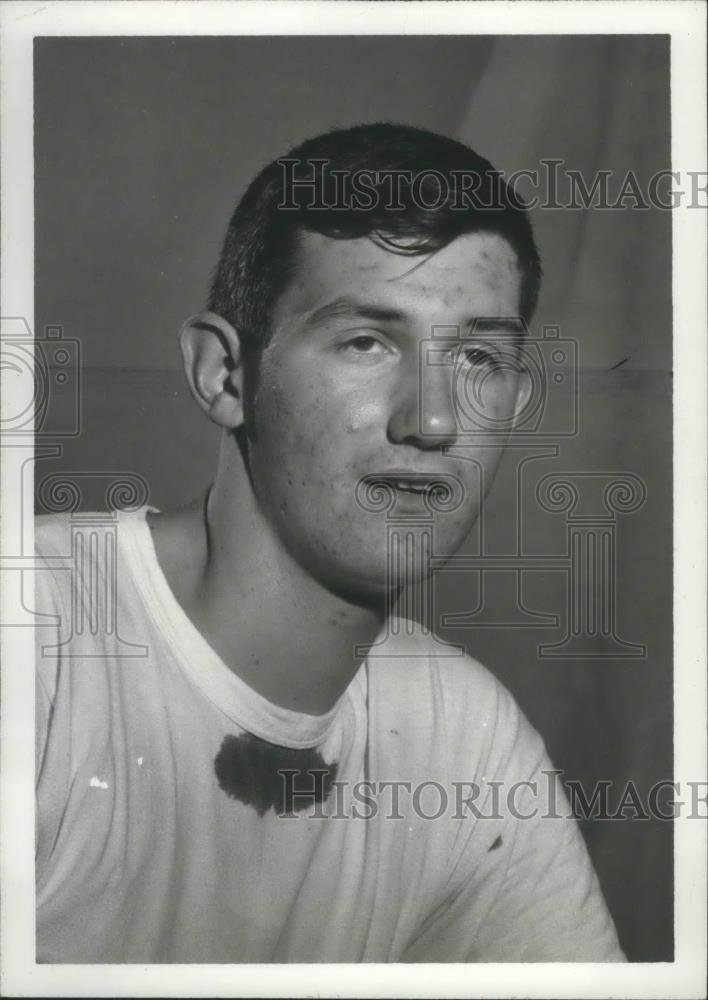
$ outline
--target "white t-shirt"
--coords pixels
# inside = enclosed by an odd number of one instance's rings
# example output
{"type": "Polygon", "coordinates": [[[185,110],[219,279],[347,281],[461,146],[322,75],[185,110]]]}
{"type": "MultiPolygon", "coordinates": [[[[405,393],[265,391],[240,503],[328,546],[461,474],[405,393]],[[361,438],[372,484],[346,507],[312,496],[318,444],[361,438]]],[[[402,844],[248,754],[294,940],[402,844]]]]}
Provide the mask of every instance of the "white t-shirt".
{"type": "Polygon", "coordinates": [[[468,657],[450,657],[407,623],[393,620],[398,631],[364,663],[336,705],[322,717],[275,707],[238,678],[222,661],[183,612],[160,569],[143,509],[132,514],[55,516],[37,520],[36,545],[46,564],[36,575],[35,610],[50,617],[37,630],[37,959],[41,962],[143,963],[481,961],[623,961],[623,956],[584,843],[539,738],[504,687],[483,667],[468,657]],[[300,791],[287,809],[282,800],[287,788],[300,791]]]}

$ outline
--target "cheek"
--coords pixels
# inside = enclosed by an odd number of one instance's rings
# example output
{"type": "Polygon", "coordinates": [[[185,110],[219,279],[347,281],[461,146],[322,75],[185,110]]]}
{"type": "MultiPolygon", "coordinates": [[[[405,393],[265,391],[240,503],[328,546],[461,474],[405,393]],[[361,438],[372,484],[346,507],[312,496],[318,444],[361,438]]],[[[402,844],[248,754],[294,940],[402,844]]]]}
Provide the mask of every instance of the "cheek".
{"type": "Polygon", "coordinates": [[[260,383],[253,407],[254,434],[259,448],[266,450],[271,454],[278,452],[286,454],[294,450],[307,449],[322,422],[327,400],[317,389],[311,376],[306,375],[286,381],[279,369],[267,373],[260,383]]]}
{"type": "Polygon", "coordinates": [[[299,459],[311,454],[327,454],[330,460],[343,449],[352,449],[355,434],[359,440],[376,438],[386,420],[386,392],[373,392],[371,386],[360,382],[345,383],[339,378],[327,378],[327,372],[321,369],[314,374],[309,367],[304,370],[299,365],[296,371],[281,372],[274,368],[260,384],[253,410],[255,432],[259,446],[263,443],[271,453],[294,454],[299,459]]]}
{"type": "Polygon", "coordinates": [[[343,401],[333,397],[327,386],[311,379],[297,383],[294,390],[284,390],[280,385],[266,383],[254,409],[255,442],[252,452],[251,467],[255,485],[262,503],[270,508],[295,517],[295,522],[304,525],[316,516],[326,495],[332,507],[336,507],[341,492],[335,488],[339,485],[348,489],[356,460],[352,448],[365,424],[359,407],[343,408],[343,401]]]}
{"type": "MultiPolygon", "coordinates": [[[[351,398],[348,396],[339,400],[339,405],[334,408],[333,417],[347,434],[363,432],[382,425],[386,418],[383,403],[366,398],[365,393],[361,392],[351,398]]],[[[335,422],[335,427],[339,425],[335,422]]]]}
{"type": "Polygon", "coordinates": [[[497,420],[502,421],[507,421],[513,414],[515,409],[517,381],[514,377],[500,380],[500,384],[494,387],[494,391],[490,393],[491,401],[491,407],[497,420]]]}
{"type": "Polygon", "coordinates": [[[462,406],[462,412],[473,425],[477,423],[482,427],[500,429],[506,427],[515,410],[518,381],[517,373],[508,371],[503,372],[478,375],[474,374],[458,387],[458,397],[462,406]]]}

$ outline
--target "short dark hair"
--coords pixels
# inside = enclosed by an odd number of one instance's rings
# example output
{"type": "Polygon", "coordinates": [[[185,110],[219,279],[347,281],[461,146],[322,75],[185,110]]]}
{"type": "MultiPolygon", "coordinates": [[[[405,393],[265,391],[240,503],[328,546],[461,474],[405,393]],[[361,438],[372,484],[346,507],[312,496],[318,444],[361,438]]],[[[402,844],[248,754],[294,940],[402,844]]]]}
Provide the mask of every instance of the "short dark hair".
{"type": "Polygon", "coordinates": [[[426,130],[392,123],[376,123],[335,130],[306,141],[264,168],[249,186],[232,215],[210,289],[208,307],[238,328],[247,346],[259,349],[269,341],[271,311],[294,271],[297,233],[304,230],[344,240],[368,236],[393,253],[422,255],[441,248],[467,232],[493,232],[505,238],[517,254],[521,277],[520,314],[528,322],[537,302],[542,267],[525,205],[490,163],[461,142],[426,130]],[[343,177],[368,174],[365,194],[342,204],[337,201],[343,177]],[[392,202],[391,175],[401,178],[392,202]],[[460,196],[467,184],[467,197],[460,196]]]}

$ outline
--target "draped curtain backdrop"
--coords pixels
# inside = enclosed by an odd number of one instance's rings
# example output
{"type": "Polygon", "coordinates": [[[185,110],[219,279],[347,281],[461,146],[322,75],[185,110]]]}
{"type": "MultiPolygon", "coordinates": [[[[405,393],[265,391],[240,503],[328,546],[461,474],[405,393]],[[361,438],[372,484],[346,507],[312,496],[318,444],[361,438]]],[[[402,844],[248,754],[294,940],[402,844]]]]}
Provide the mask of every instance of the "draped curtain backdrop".
{"type": "MultiPolygon", "coordinates": [[[[543,160],[561,160],[557,199],[567,202],[563,170],[578,169],[589,186],[598,171],[611,171],[609,188],[616,193],[629,169],[643,186],[659,170],[670,169],[669,44],[662,36],[492,37],[72,38],[38,39],[35,52],[36,272],[35,330],[56,325],[82,345],[81,434],[64,440],[60,458],[37,458],[36,480],[58,472],[80,483],[83,510],[104,506],[105,473],[136,472],[148,481],[151,502],[159,507],[185,502],[207,487],[213,472],[219,435],[191,403],[182,380],[175,336],[182,319],[202,307],[228,216],[244,187],[260,167],[308,135],[365,121],[392,120],[430,128],[465,140],[503,171],[540,170],[538,188],[521,181],[521,194],[542,196],[543,160]]],[[[573,211],[538,207],[532,213],[546,274],[532,333],[552,325],[577,354],[575,398],[561,387],[547,405],[548,429],[566,429],[577,398],[576,433],[556,439],[557,455],[533,438],[507,454],[486,506],[484,523],[471,535],[466,554],[519,557],[511,571],[441,573],[437,581],[436,625],[446,639],[463,643],[502,679],[544,737],[555,764],[590,793],[597,781],[611,782],[610,803],[616,805],[630,780],[644,799],[653,783],[672,778],[671,377],[670,213],[659,209],[573,211]],[[563,569],[576,510],[552,511],[539,500],[539,483],[551,474],[576,484],[583,516],[603,514],[602,484],[627,477],[647,493],[633,511],[614,512],[614,632],[628,647],[595,633],[582,635],[581,657],[539,655],[538,647],[563,641],[575,571],[563,569]],[[524,558],[558,556],[556,565],[529,571],[524,558]],[[644,646],[642,656],[617,655],[644,646]]],[[[672,834],[667,821],[630,818],[582,825],[625,950],[632,960],[664,961],[672,958],[672,834]]]]}

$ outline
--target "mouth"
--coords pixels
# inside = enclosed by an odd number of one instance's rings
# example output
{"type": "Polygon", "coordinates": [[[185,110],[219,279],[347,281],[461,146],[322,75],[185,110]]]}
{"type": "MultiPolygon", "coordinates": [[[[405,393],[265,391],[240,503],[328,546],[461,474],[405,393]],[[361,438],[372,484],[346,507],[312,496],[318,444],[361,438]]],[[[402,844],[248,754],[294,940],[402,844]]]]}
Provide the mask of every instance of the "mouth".
{"type": "Polygon", "coordinates": [[[424,495],[429,491],[428,487],[420,487],[409,482],[410,481],[397,480],[391,484],[399,491],[416,495],[424,495]]]}
{"type": "Polygon", "coordinates": [[[444,478],[425,473],[413,473],[393,471],[374,475],[367,477],[367,482],[372,486],[380,484],[393,489],[400,493],[412,496],[444,498],[450,494],[450,486],[446,483],[444,478]]]}
{"type": "Polygon", "coordinates": [[[416,472],[400,469],[393,469],[365,476],[358,482],[355,493],[357,501],[363,510],[371,513],[390,512],[394,509],[398,512],[426,509],[428,514],[449,514],[459,509],[464,503],[466,492],[463,481],[454,474],[447,472],[442,473],[416,472]]]}
{"type": "Polygon", "coordinates": [[[433,483],[425,483],[421,484],[405,479],[396,479],[389,482],[398,492],[420,496],[435,495],[442,490],[442,485],[433,483]]]}

